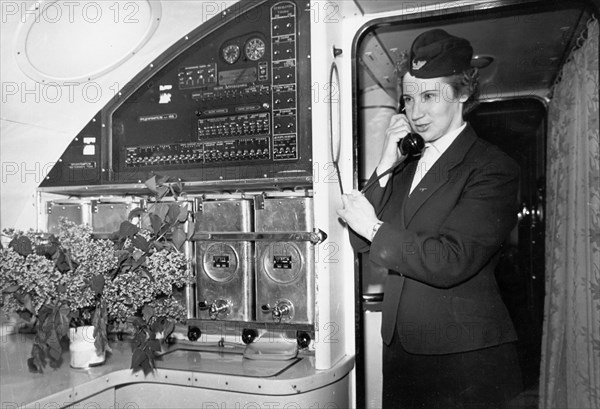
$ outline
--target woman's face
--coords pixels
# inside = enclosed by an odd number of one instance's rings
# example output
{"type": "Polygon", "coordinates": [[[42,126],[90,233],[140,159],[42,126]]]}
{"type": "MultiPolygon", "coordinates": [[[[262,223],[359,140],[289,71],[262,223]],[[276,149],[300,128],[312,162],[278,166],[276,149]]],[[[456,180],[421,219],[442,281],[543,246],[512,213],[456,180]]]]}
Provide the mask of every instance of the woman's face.
{"type": "Polygon", "coordinates": [[[403,78],[403,96],[405,107],[405,113],[414,132],[420,134],[426,142],[432,142],[449,132],[463,125],[462,111],[464,102],[469,98],[465,96],[457,97],[452,87],[442,78],[432,78],[426,79],[416,78],[407,73],[403,78]]]}

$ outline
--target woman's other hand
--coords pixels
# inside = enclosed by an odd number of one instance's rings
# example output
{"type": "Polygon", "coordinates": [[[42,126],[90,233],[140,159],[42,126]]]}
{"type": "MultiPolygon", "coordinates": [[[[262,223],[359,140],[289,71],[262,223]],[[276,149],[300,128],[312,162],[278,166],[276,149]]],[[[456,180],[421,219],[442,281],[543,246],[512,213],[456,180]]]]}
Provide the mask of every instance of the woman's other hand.
{"type": "Polygon", "coordinates": [[[361,192],[354,190],[351,193],[342,195],[343,208],[338,210],[337,213],[344,222],[358,234],[370,240],[373,228],[374,225],[379,221],[372,205],[361,192]]]}

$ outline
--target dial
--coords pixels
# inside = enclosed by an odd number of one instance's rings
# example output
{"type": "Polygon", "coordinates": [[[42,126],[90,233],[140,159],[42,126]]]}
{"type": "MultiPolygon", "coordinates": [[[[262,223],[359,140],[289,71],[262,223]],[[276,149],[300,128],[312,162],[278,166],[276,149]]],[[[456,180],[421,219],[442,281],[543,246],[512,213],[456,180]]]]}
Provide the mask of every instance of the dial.
{"type": "Polygon", "coordinates": [[[263,57],[265,53],[266,47],[265,42],[261,39],[257,37],[249,39],[245,46],[245,54],[248,59],[252,61],[256,61],[263,57]]]}
{"type": "Polygon", "coordinates": [[[222,54],[223,58],[228,64],[232,64],[234,63],[239,59],[240,55],[240,48],[238,45],[234,44],[229,44],[222,49],[222,54]]]}

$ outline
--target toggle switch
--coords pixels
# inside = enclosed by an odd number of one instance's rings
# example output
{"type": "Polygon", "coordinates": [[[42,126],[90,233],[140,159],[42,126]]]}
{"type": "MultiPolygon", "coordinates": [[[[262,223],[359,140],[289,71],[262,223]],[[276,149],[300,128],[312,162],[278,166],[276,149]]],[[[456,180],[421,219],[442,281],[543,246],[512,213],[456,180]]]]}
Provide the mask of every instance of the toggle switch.
{"type": "Polygon", "coordinates": [[[205,301],[199,302],[199,310],[208,310],[209,316],[211,320],[215,320],[218,318],[223,318],[230,314],[232,306],[230,301],[221,299],[216,299],[213,303],[209,304],[205,301]]]}
{"type": "Polygon", "coordinates": [[[272,307],[268,304],[262,305],[260,310],[264,313],[271,313],[274,322],[279,323],[283,320],[291,320],[294,315],[294,308],[293,303],[285,299],[277,301],[274,307],[272,307]]]}

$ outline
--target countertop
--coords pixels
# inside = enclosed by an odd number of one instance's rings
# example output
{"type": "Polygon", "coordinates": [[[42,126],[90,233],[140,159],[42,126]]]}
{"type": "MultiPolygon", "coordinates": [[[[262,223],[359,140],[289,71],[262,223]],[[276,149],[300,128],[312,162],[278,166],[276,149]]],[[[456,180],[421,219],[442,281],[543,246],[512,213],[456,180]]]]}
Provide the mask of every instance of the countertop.
{"type": "Polygon", "coordinates": [[[316,371],[313,353],[300,354],[295,358],[284,360],[259,360],[243,358],[243,348],[226,347],[221,350],[203,350],[202,346],[176,344],[169,349],[157,363],[158,369],[146,375],[141,371],[135,373],[130,369],[131,355],[131,343],[124,341],[111,343],[112,353],[108,354],[104,364],[86,369],[74,369],[69,366],[69,350],[63,351],[63,364],[57,369],[47,367],[42,374],[28,372],[27,361],[31,350],[33,334],[13,334],[2,336],[0,340],[0,396],[2,408],[19,408],[27,406],[43,407],[48,403],[67,405],[108,389],[131,383],[160,383],[260,395],[292,395],[317,389],[338,381],[349,373],[354,364],[353,357],[344,357],[332,369],[316,371]]]}

